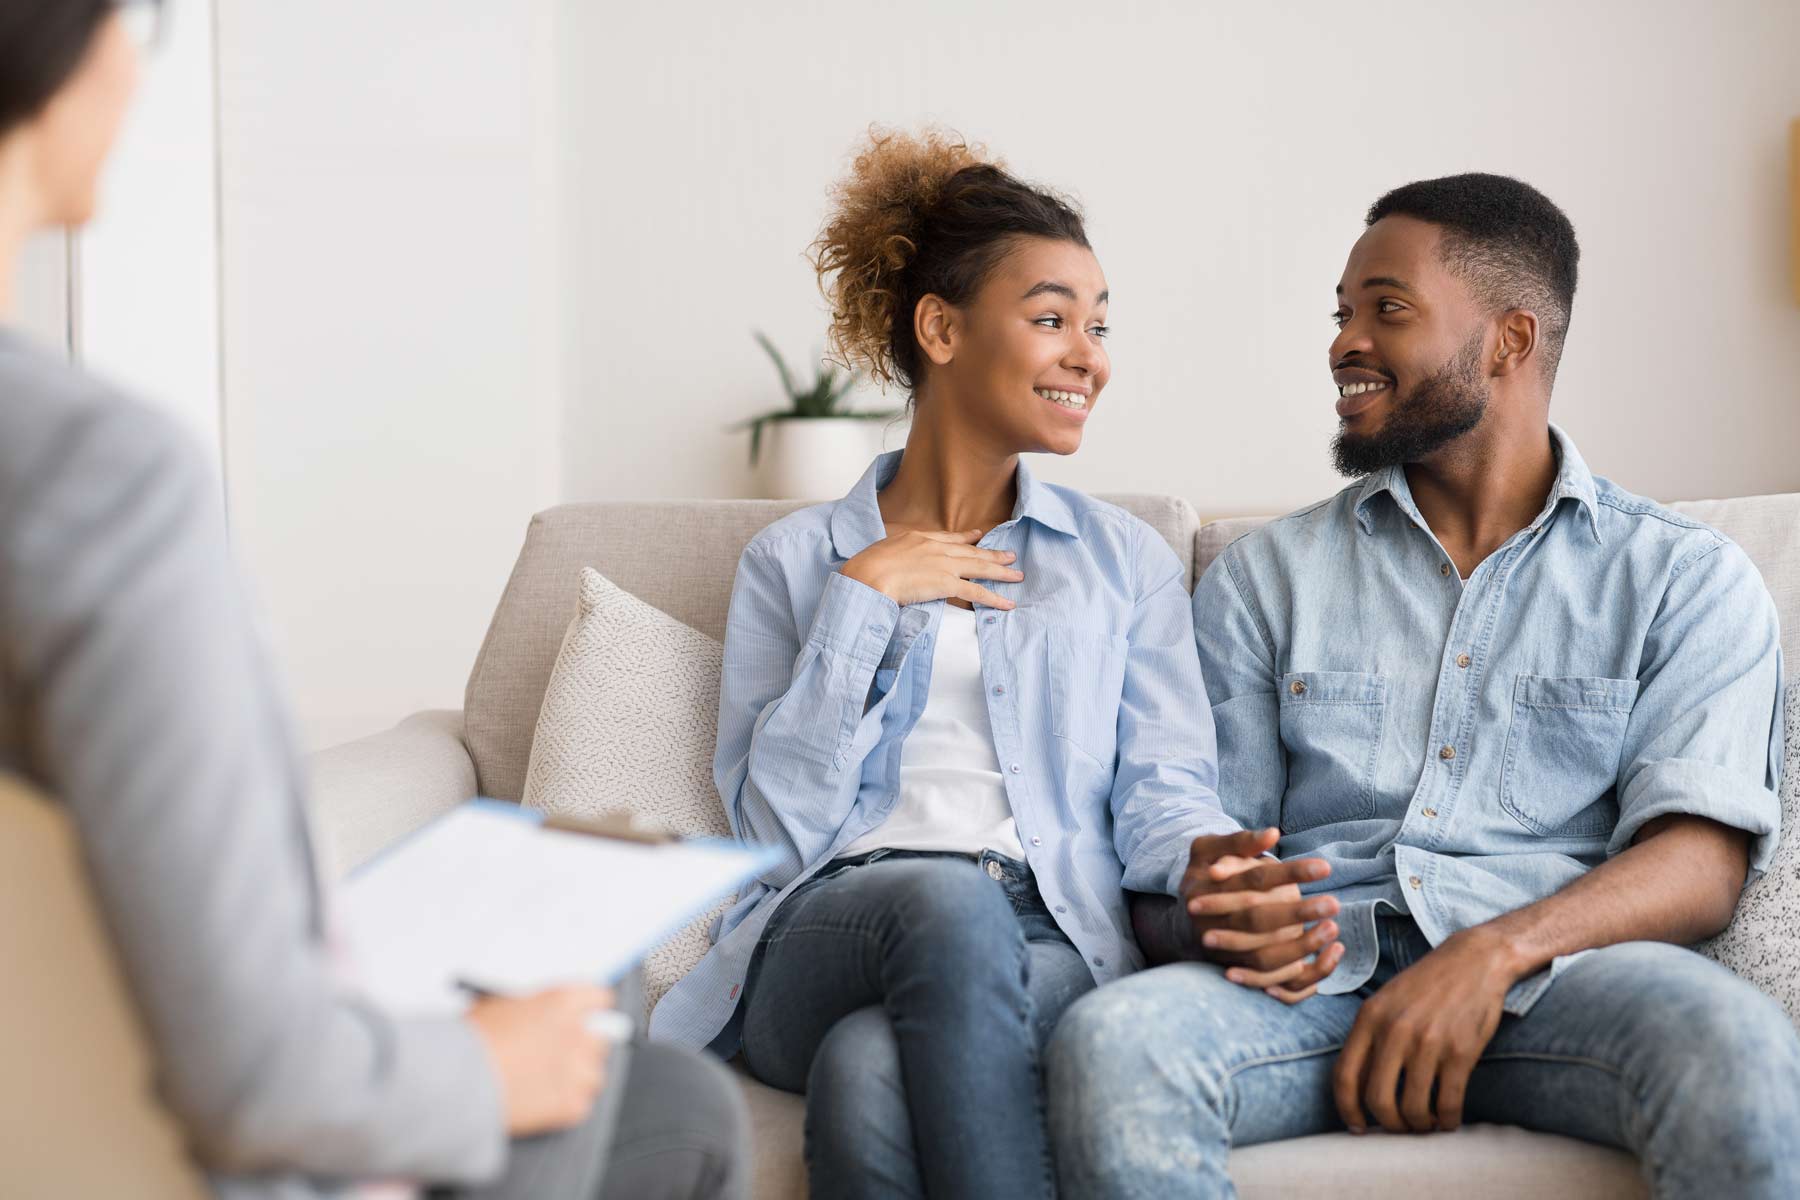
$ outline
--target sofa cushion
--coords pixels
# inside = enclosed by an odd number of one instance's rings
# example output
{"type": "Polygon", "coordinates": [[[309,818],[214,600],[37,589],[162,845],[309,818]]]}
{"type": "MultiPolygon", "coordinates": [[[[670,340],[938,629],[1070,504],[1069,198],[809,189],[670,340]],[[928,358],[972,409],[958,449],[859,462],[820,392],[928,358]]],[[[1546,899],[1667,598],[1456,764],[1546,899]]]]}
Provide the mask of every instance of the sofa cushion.
{"type": "MultiPolygon", "coordinates": [[[[523,803],[554,815],[584,819],[624,813],[661,830],[691,837],[730,837],[730,829],[712,778],[722,654],[721,644],[621,590],[595,570],[581,570],[579,604],[556,659],[538,719],[523,794],[523,803]]],[[[698,963],[710,946],[707,930],[728,899],[666,940],[644,962],[644,1016],[671,986],[698,963]]]]}
{"type": "Polygon", "coordinates": [[[1774,858],[1765,874],[1745,891],[1729,929],[1697,948],[1780,1002],[1796,1026],[1800,1029],[1800,835],[1800,683],[1786,690],[1785,769],[1781,787],[1782,809],[1782,835],[1774,858]]]}
{"type": "MultiPolygon", "coordinates": [[[[1649,1194],[1632,1155],[1616,1149],[1505,1126],[1471,1125],[1453,1134],[1415,1136],[1328,1134],[1237,1149],[1230,1154],[1229,1169],[1241,1200],[1280,1200],[1301,1195],[1339,1200],[1391,1200],[1398,1196],[1442,1194],[1453,1189],[1458,1200],[1508,1200],[1527,1195],[1539,1200],[1639,1200],[1649,1194]]],[[[754,1194],[757,1200],[803,1200],[807,1193],[802,1148],[804,1097],[770,1088],[741,1073],[741,1064],[734,1063],[750,1111],[754,1136],[754,1194]]]]}
{"type": "Polygon", "coordinates": [[[1196,578],[1202,576],[1228,545],[1275,518],[1267,516],[1252,516],[1229,518],[1206,522],[1197,534],[1194,558],[1196,578]]]}
{"type": "Polygon", "coordinates": [[[1669,505],[1672,510],[1708,525],[1737,543],[1757,567],[1775,602],[1781,628],[1783,653],[1790,681],[1800,666],[1800,493],[1730,499],[1680,502],[1669,505]]]}
{"type": "Polygon", "coordinates": [[[1459,1200],[1640,1200],[1650,1195],[1634,1157],[1621,1150],[1565,1137],[1499,1125],[1471,1125],[1449,1134],[1405,1135],[1332,1133],[1233,1150],[1228,1165],[1241,1200],[1271,1200],[1304,1195],[1343,1200],[1389,1200],[1401,1196],[1453,1195],[1459,1200]]]}
{"type": "MultiPolygon", "coordinates": [[[[716,639],[722,637],[735,566],[744,546],[759,530],[803,503],[770,501],[596,502],[563,506],[535,516],[470,676],[465,695],[464,735],[483,795],[516,801],[522,794],[533,732],[554,659],[576,604],[580,569],[592,566],[621,588],[685,624],[716,639]]],[[[1170,496],[1103,496],[1145,520],[1167,541],[1190,571],[1198,519],[1187,502],[1170,496]]]]}

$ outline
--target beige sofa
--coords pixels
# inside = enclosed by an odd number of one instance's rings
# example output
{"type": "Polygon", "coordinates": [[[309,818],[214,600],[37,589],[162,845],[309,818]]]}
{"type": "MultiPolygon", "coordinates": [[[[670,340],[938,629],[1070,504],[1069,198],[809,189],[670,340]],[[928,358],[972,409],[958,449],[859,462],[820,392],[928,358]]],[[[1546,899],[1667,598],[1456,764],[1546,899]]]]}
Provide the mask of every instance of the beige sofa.
{"type": "MultiPolygon", "coordinates": [[[[535,517],[468,682],[463,712],[418,713],[388,732],[315,756],[315,821],[328,867],[342,873],[429,818],[476,793],[516,800],[522,792],[535,721],[562,635],[573,613],[580,567],[593,566],[624,588],[710,636],[721,637],[736,559],[751,535],[797,506],[780,502],[591,503],[557,508],[535,517]]],[[[1519,1197],[1633,1197],[1645,1195],[1630,1157],[1618,1151],[1512,1128],[1472,1127],[1451,1135],[1408,1138],[1338,1134],[1248,1148],[1232,1154],[1232,1174],[1246,1200],[1316,1193],[1338,1200],[1456,1192],[1460,1200],[1519,1197]]],[[[1677,505],[1738,540],[1764,573],[1780,609],[1787,663],[1800,663],[1800,494],[1677,505]]],[[[768,1199],[805,1195],[800,1153],[801,1099],[744,1079],[756,1126],[757,1196],[768,1199]]],[[[1196,574],[1228,543],[1266,518],[1245,518],[1202,524],[1185,500],[1152,496],[1109,496],[1153,525],[1196,574]]]]}

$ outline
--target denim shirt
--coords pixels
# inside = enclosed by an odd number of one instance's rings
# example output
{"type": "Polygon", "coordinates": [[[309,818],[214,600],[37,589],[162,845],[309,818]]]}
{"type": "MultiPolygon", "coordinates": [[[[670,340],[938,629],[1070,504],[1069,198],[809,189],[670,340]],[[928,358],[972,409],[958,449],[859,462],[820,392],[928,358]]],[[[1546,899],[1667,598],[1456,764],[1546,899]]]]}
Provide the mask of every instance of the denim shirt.
{"type": "MultiPolygon", "coordinates": [[[[1741,550],[1718,533],[1591,475],[1568,436],[1552,427],[1559,471],[1542,513],[1477,566],[1466,584],[1420,514],[1399,467],[1374,474],[1329,500],[1276,521],[1234,542],[1203,576],[1194,593],[1197,634],[1221,751],[1221,793],[1228,812],[1249,827],[1279,825],[1281,856],[1321,856],[1333,874],[1308,889],[1338,895],[1345,958],[1320,991],[1344,994],[1365,983],[1377,965],[1376,911],[1410,913],[1432,943],[1549,896],[1630,844],[1645,823],[1669,813],[1698,815],[1752,833],[1752,879],[1771,861],[1779,826],[1780,662],[1776,611],[1759,573],[1741,550]]],[[[1513,987],[1506,1010],[1523,1014],[1569,958],[1513,987]]]]}
{"type": "MultiPolygon", "coordinates": [[[[1018,833],[1046,905],[1102,983],[1142,966],[1121,889],[1175,893],[1193,837],[1235,830],[1218,800],[1215,741],[1197,656],[1184,566],[1152,527],[1118,508],[1034,479],[1020,464],[1014,517],[987,533],[980,546],[1016,552],[1022,583],[982,581],[1017,606],[1010,612],[977,607],[981,670],[997,755],[1018,833]]],[[[663,999],[653,1016],[652,1036],[731,1054],[737,1042],[736,1004],[752,953],[775,906],[845,847],[883,822],[897,798],[902,744],[925,706],[943,601],[905,606],[838,572],[847,560],[887,535],[876,497],[899,467],[901,451],[879,456],[845,499],[795,512],[756,535],[740,560],[726,628],[715,777],[734,834],[781,854],[723,915],[707,957],[663,999]]]]}

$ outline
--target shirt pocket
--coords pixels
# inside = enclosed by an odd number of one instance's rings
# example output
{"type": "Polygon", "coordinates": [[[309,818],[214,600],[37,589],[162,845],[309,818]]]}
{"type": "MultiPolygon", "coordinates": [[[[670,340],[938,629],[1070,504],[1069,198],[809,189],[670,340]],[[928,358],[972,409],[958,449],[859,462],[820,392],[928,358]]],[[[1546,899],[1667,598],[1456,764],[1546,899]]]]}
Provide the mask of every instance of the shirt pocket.
{"type": "Polygon", "coordinates": [[[1077,629],[1053,627],[1046,630],[1050,687],[1049,704],[1052,732],[1103,764],[1112,764],[1116,754],[1118,716],[1129,646],[1126,638],[1077,629]]]}
{"type": "Polygon", "coordinates": [[[1502,772],[1501,804],[1518,822],[1541,836],[1588,837],[1610,832],[1617,822],[1616,780],[1627,727],[1639,686],[1636,680],[1595,677],[1518,676],[1502,772]]]}
{"type": "Polygon", "coordinates": [[[1280,733],[1287,756],[1287,785],[1283,800],[1281,825],[1287,834],[1338,821],[1369,819],[1375,812],[1374,782],[1386,715],[1386,679],[1381,674],[1315,671],[1286,674],[1279,679],[1280,733]]]}

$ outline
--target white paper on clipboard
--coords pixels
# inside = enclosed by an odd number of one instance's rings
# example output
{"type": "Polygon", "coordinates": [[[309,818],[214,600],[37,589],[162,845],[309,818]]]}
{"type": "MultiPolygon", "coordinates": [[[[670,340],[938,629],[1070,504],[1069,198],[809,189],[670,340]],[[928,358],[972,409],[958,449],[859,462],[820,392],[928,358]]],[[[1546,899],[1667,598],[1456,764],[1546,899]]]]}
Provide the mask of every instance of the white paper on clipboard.
{"type": "Polygon", "coordinates": [[[657,944],[754,875],[767,861],[769,850],[713,841],[650,845],[543,828],[540,815],[503,802],[475,800],[439,818],[352,874],[337,896],[339,934],[361,991],[390,1011],[412,1014],[454,1013],[468,1004],[462,981],[502,994],[524,994],[569,983],[613,983],[657,944]]]}

